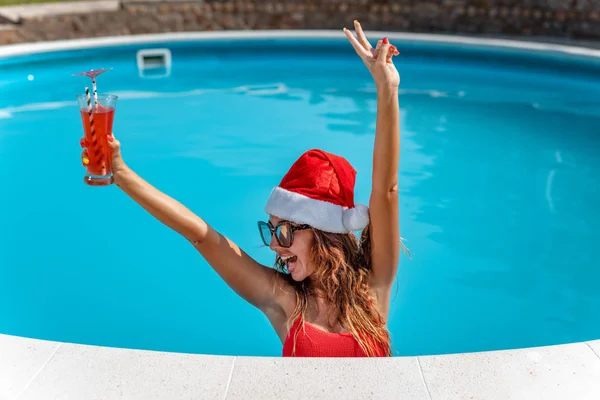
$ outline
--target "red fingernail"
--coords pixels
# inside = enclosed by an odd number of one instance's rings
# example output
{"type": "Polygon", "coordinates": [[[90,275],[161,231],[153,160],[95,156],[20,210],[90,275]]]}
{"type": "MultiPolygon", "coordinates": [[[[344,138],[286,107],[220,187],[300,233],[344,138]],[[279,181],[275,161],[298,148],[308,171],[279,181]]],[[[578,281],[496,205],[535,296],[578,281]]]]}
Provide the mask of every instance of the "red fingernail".
{"type": "Polygon", "coordinates": [[[111,142],[113,142],[113,140],[114,140],[112,136],[108,136],[108,140],[111,142]]]}
{"type": "Polygon", "coordinates": [[[388,44],[388,38],[386,37],[384,37],[382,43],[384,44],[388,44]]]}

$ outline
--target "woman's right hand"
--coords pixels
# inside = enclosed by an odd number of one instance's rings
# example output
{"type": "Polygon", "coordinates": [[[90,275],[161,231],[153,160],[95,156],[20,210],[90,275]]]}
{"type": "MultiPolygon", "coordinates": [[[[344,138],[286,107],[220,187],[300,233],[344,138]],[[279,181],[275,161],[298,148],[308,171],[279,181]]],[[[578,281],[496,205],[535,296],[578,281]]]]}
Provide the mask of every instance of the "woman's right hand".
{"type": "MultiPolygon", "coordinates": [[[[111,167],[113,176],[118,177],[118,175],[126,169],[126,166],[122,158],[120,147],[120,142],[115,138],[113,134],[107,136],[107,142],[110,149],[111,159],[111,167]]],[[[87,167],[89,163],[89,159],[88,152],[87,148],[85,148],[81,154],[82,163],[84,167],[87,167]]],[[[80,144],[85,147],[84,138],[80,144]]]]}

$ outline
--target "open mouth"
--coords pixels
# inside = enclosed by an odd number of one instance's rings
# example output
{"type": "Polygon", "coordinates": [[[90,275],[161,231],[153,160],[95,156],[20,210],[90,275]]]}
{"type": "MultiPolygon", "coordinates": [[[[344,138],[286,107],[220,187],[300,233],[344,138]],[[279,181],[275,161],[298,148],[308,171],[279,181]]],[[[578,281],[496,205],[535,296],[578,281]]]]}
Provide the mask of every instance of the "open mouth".
{"type": "Polygon", "coordinates": [[[280,257],[283,262],[286,266],[288,271],[291,272],[293,271],[295,265],[297,260],[297,256],[293,255],[290,256],[280,257]]]}

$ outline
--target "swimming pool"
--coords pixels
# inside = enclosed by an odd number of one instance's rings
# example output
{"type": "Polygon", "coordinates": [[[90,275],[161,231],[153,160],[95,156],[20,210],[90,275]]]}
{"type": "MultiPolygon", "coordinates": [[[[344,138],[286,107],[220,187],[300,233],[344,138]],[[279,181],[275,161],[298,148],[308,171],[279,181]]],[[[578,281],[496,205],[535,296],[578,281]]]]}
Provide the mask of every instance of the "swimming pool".
{"type": "MultiPolygon", "coordinates": [[[[78,141],[82,133],[75,97],[89,81],[70,74],[93,68],[114,67],[99,78],[99,90],[119,95],[114,128],[127,162],[150,183],[181,201],[263,263],[272,263],[272,253],[261,245],[256,226],[269,192],[302,151],[315,146],[344,155],[357,168],[357,201],[368,202],[375,114],[374,88],[370,76],[341,33],[306,35],[263,33],[241,39],[230,33],[175,41],[158,36],[152,41],[6,57],[0,61],[0,227],[0,333],[79,343],[158,350],[233,355],[280,355],[282,348],[265,317],[232,292],[187,242],[161,225],[114,187],[102,188],[84,186],[78,141]],[[156,79],[140,78],[135,59],[137,49],[169,47],[173,62],[170,76],[156,79]]],[[[392,300],[390,327],[397,355],[419,355],[526,347],[600,338],[600,258],[595,248],[600,220],[600,137],[600,59],[557,53],[529,53],[524,50],[402,38],[393,40],[403,54],[395,59],[401,75],[401,229],[414,258],[402,257],[392,300]]]]}

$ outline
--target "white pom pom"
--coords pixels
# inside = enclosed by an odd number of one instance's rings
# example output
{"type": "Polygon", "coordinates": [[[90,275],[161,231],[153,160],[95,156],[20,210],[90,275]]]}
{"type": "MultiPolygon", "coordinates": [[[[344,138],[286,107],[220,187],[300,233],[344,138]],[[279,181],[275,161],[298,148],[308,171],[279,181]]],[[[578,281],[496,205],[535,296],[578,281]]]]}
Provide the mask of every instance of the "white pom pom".
{"type": "Polygon", "coordinates": [[[344,210],[343,215],[343,222],[344,226],[349,232],[361,230],[367,227],[369,223],[369,211],[368,207],[362,204],[355,204],[354,208],[344,210]]]}

